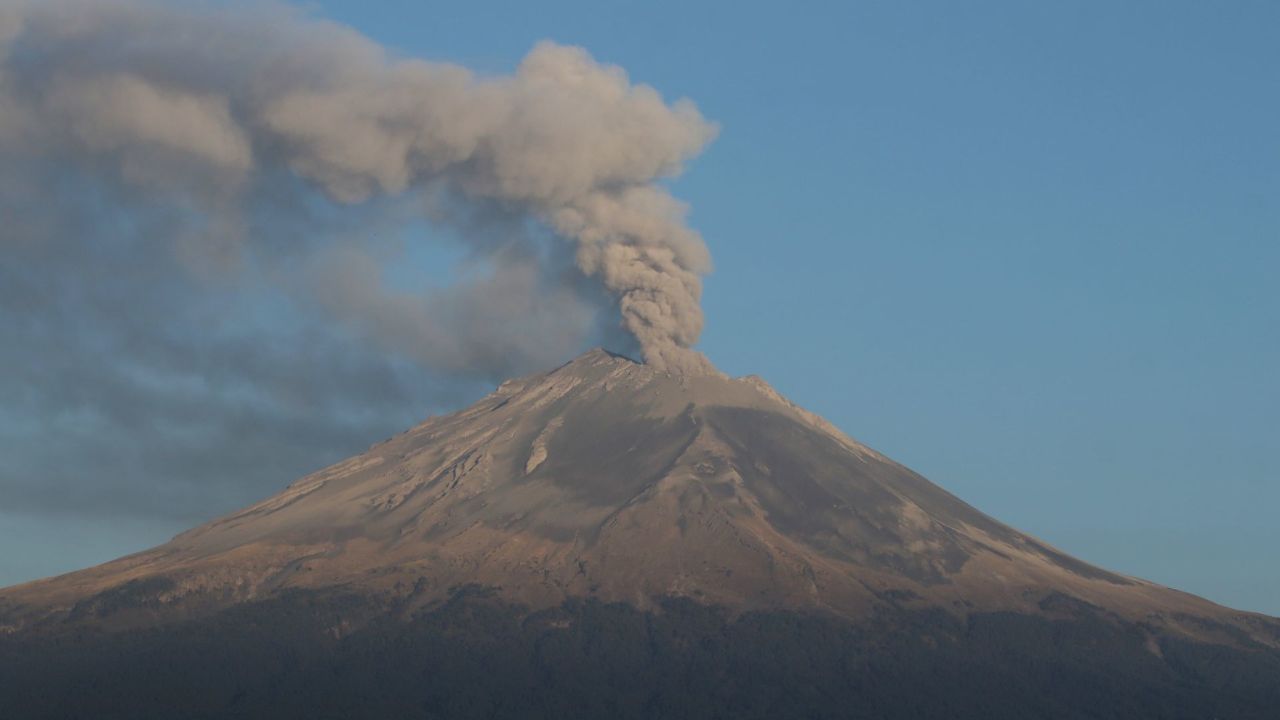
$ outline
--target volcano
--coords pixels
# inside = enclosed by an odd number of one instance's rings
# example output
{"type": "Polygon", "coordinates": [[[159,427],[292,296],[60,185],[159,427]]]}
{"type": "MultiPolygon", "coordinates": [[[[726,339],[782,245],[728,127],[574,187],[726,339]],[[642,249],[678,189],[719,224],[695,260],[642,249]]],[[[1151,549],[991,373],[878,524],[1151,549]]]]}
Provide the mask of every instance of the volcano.
{"type": "Polygon", "coordinates": [[[177,536],[168,544],[97,567],[0,591],[0,709],[0,716],[339,717],[1274,717],[1280,704],[1280,622],[1090,565],[999,522],[786,400],[760,378],[662,372],[604,350],[593,350],[551,372],[504,383],[472,407],[428,421],[339,464],[298,480],[267,500],[177,536]]]}

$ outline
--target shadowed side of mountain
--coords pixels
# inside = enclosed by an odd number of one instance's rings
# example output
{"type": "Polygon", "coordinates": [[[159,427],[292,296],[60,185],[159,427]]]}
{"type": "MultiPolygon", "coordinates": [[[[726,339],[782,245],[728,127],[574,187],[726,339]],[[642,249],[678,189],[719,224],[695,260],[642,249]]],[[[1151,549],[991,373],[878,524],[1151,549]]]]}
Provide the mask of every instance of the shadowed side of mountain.
{"type": "Polygon", "coordinates": [[[1064,597],[1053,618],[1010,613],[977,613],[964,618],[940,611],[884,611],[870,624],[781,610],[736,614],[681,598],[665,599],[651,611],[624,604],[575,599],[541,611],[507,603],[495,591],[462,587],[440,602],[411,611],[407,605],[370,605],[367,596],[295,591],[192,621],[121,634],[86,633],[55,642],[0,636],[0,706],[9,720],[41,717],[290,718],[864,718],[928,720],[932,718],[1165,718],[1272,718],[1280,700],[1280,652],[1260,646],[1226,647],[1160,635],[1064,597]]]}

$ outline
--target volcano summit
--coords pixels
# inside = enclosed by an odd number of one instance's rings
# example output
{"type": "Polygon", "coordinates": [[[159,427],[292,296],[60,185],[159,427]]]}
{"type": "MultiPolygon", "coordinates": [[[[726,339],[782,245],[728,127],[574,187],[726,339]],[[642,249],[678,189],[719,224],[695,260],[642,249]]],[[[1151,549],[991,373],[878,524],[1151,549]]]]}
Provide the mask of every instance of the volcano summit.
{"type": "Polygon", "coordinates": [[[0,703],[4,717],[95,715],[190,717],[1271,717],[1280,703],[1280,622],[1089,565],[1000,523],[786,400],[758,377],[730,379],[713,370],[679,376],[596,349],[551,372],[505,383],[469,409],[434,418],[360,455],[297,481],[270,499],[177,536],[166,545],[90,569],[0,591],[0,703]]]}

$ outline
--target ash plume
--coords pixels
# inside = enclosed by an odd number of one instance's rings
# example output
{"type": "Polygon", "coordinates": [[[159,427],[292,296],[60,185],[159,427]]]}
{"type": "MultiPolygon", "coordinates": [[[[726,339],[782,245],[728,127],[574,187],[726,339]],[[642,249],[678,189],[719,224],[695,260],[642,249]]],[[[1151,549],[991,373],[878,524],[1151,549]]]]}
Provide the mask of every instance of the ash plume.
{"type": "Polygon", "coordinates": [[[686,208],[663,187],[717,132],[688,100],[670,101],[578,48],[538,43],[510,75],[480,75],[458,65],[399,57],[358,33],[286,5],[122,0],[0,0],[0,408],[0,488],[9,512],[135,512],[193,517],[258,496],[262,488],[353,452],[421,419],[426,410],[459,404],[501,379],[553,366],[592,341],[639,351],[649,363],[678,373],[710,368],[692,347],[701,330],[700,277],[711,267],[706,246],[685,223],[686,208]]]}
{"type": "MultiPolygon", "coordinates": [[[[607,290],[648,363],[684,371],[703,363],[689,348],[701,333],[700,280],[711,264],[704,242],[684,223],[685,207],[657,183],[675,174],[716,132],[689,101],[666,102],[652,87],[632,84],[622,69],[598,63],[583,50],[547,42],[537,45],[510,76],[481,77],[457,65],[398,58],[353,31],[277,5],[266,10],[114,0],[6,2],[0,26],[4,62],[0,85],[0,149],[9,161],[41,159],[74,165],[131,193],[143,193],[147,205],[167,202],[189,217],[179,242],[202,262],[243,263],[244,247],[260,240],[249,214],[265,204],[254,196],[266,178],[295,177],[341,206],[365,206],[412,193],[425,199],[494,208],[535,224],[571,244],[574,267],[607,290]]],[[[349,311],[338,314],[381,342],[376,317],[366,327],[349,311]]],[[[299,206],[277,201],[272,213],[298,212],[299,206]]],[[[476,241],[475,252],[492,253],[492,245],[476,241]]],[[[412,331],[412,323],[395,323],[398,332],[412,331]]]]}

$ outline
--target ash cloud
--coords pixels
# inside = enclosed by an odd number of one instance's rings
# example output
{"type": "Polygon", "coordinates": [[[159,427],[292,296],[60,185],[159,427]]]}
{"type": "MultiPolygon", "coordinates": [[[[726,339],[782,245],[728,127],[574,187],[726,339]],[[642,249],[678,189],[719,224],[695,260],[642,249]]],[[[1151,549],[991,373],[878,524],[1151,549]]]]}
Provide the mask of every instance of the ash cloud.
{"type": "Polygon", "coordinates": [[[581,49],[545,42],[536,46],[510,76],[480,77],[456,65],[390,57],[382,48],[352,31],[277,7],[269,11],[169,6],[151,2],[45,0],[9,6],[0,36],[6,38],[0,141],[9,152],[92,166],[100,177],[179,204],[211,224],[198,243],[254,242],[243,215],[260,178],[285,169],[340,204],[355,205],[408,192],[444,194],[454,201],[496,205],[543,224],[573,246],[577,270],[601,283],[618,301],[624,327],[635,336],[648,362],[677,368],[690,360],[702,324],[699,276],[709,270],[709,256],[701,238],[684,224],[685,208],[660,185],[713,138],[715,130],[687,100],[668,104],[652,87],[632,84],[621,69],[598,63],[581,49]]]}
{"type": "Polygon", "coordinates": [[[284,5],[170,4],[140,0],[0,0],[0,324],[6,340],[0,347],[0,440],[15,450],[0,465],[6,508],[185,509],[198,515],[212,492],[239,503],[262,488],[412,424],[428,408],[461,402],[492,381],[550,366],[586,343],[623,332],[648,362],[675,372],[701,372],[710,367],[692,347],[701,331],[700,278],[711,266],[705,243],[685,222],[686,208],[663,187],[717,132],[688,100],[670,101],[577,48],[541,42],[510,75],[482,76],[452,64],[397,57],[358,33],[284,5]]]}

